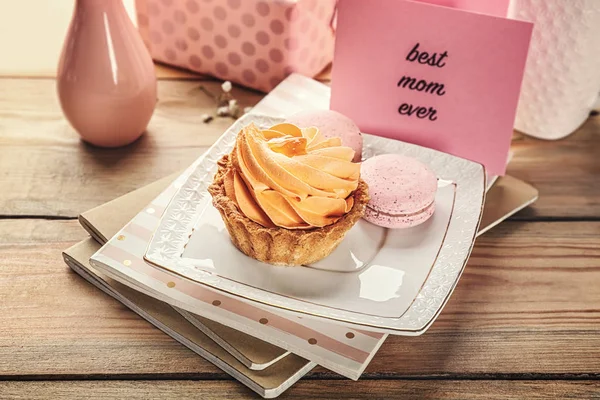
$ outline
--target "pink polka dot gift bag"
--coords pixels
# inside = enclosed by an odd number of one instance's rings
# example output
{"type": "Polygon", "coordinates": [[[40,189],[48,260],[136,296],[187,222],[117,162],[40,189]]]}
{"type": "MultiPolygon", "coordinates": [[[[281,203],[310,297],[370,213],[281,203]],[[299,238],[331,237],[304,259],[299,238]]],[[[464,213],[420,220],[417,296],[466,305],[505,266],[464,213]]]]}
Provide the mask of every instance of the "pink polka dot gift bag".
{"type": "Polygon", "coordinates": [[[333,57],[334,37],[334,24],[337,0],[136,0],[138,23],[141,34],[153,58],[157,61],[217,77],[224,80],[230,80],[245,86],[268,92],[292,72],[296,72],[309,76],[314,76],[330,63],[333,57]]]}

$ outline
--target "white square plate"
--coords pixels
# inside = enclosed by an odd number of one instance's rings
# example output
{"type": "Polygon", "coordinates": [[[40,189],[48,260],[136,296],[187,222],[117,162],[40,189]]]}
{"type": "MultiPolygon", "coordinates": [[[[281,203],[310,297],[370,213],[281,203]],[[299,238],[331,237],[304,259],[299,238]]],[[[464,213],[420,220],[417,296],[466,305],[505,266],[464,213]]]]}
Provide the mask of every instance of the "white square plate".
{"type": "Polygon", "coordinates": [[[430,149],[393,140],[364,134],[363,159],[385,153],[405,154],[418,159],[430,166],[439,178],[435,212],[432,218],[420,226],[402,230],[387,230],[361,220],[350,230],[341,244],[330,256],[310,267],[281,267],[264,264],[242,254],[232,244],[226,229],[207,189],[212,182],[219,158],[231,151],[239,129],[251,122],[265,128],[283,121],[279,118],[248,115],[237,121],[196,164],[191,175],[185,180],[165,211],[148,247],[145,258],[149,262],[203,285],[207,285],[244,299],[273,307],[354,326],[404,335],[419,335],[427,329],[445,304],[457,282],[472,249],[482,212],[485,193],[485,172],[482,165],[430,149]]]}

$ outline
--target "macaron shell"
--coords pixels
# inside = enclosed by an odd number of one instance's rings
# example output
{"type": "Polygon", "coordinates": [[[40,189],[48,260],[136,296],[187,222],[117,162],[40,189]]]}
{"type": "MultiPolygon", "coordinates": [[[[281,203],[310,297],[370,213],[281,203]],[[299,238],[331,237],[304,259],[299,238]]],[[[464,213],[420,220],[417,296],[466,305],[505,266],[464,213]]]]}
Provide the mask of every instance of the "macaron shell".
{"type": "Polygon", "coordinates": [[[313,126],[317,127],[326,138],[336,137],[340,137],[342,141],[342,145],[352,148],[355,152],[354,162],[360,161],[362,156],[363,140],[360,130],[356,124],[351,119],[340,113],[330,110],[318,110],[314,111],[306,111],[295,114],[289,117],[286,121],[300,127],[308,127],[313,126]]]}
{"type": "Polygon", "coordinates": [[[363,162],[361,168],[361,178],[368,184],[370,199],[369,206],[380,212],[394,215],[415,213],[428,206],[434,201],[437,190],[437,177],[426,165],[413,158],[395,154],[386,154],[373,157],[363,162]]]}
{"type": "Polygon", "coordinates": [[[430,206],[425,208],[420,213],[405,215],[407,216],[398,215],[394,215],[381,213],[368,206],[363,217],[366,221],[385,228],[396,229],[408,228],[416,226],[425,222],[432,216],[435,210],[435,201],[430,206]]]}

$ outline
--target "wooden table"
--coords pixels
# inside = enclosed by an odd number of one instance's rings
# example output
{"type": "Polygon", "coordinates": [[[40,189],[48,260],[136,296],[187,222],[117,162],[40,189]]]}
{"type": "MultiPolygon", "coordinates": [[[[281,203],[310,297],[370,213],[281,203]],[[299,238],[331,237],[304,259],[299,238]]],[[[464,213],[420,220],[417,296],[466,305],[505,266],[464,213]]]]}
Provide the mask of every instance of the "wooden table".
{"type": "MultiPolygon", "coordinates": [[[[54,80],[0,79],[0,398],[194,398],[227,398],[256,397],[252,392],[72,273],[61,260],[61,251],[87,236],[76,221],[78,213],[188,166],[232,121],[220,118],[205,126],[200,115],[213,106],[196,81],[160,81],[159,103],[147,135],[133,145],[117,150],[102,150],[83,144],[64,120],[56,100],[54,80]]],[[[577,132],[563,141],[547,142],[521,137],[515,140],[515,155],[508,172],[539,187],[540,201],[479,238],[465,272],[448,305],[432,328],[423,337],[389,337],[359,382],[352,382],[319,367],[284,394],[282,398],[428,398],[600,398],[600,160],[600,117],[593,117],[577,132]]],[[[252,105],[262,97],[259,93],[237,90],[236,95],[244,105],[252,105]]],[[[218,83],[204,82],[209,89],[217,91],[218,83]]]]}

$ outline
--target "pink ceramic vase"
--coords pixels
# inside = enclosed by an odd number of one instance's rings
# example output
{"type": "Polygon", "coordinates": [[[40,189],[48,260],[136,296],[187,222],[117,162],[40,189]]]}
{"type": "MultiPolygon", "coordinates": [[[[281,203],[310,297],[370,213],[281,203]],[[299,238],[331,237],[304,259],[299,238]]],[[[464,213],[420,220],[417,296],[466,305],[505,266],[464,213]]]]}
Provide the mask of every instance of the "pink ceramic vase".
{"type": "Polygon", "coordinates": [[[156,102],[156,80],[153,62],[138,32],[129,17],[121,0],[76,0],[73,16],[63,48],[58,70],[57,85],[58,94],[63,112],[73,127],[85,141],[98,146],[107,147],[117,147],[131,143],[143,134],[153,113],[156,102]]]}

